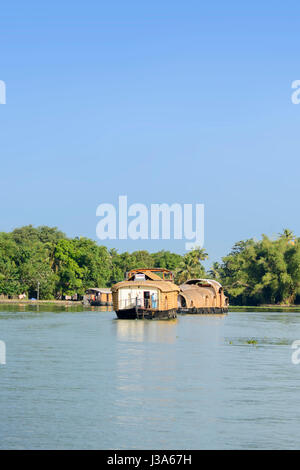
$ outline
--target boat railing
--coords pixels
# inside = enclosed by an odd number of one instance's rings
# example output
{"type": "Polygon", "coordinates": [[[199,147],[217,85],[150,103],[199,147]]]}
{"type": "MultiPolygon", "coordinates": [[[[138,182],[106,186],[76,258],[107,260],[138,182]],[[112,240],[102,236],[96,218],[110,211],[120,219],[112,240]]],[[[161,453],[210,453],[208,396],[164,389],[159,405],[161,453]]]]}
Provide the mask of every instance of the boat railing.
{"type": "Polygon", "coordinates": [[[124,299],[120,299],[119,304],[119,308],[122,309],[138,308],[149,309],[157,309],[158,307],[157,300],[153,302],[149,299],[143,299],[136,297],[137,298],[124,299]]]}
{"type": "Polygon", "coordinates": [[[124,309],[135,308],[136,304],[136,302],[130,299],[121,299],[119,302],[119,307],[120,309],[124,309]]]}

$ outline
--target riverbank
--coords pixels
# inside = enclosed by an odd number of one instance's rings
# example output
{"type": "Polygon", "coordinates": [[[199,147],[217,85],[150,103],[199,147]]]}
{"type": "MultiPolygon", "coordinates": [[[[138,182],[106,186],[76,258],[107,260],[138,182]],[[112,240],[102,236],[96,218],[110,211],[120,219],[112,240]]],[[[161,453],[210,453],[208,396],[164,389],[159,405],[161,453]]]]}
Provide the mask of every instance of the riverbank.
{"type": "MultiPolygon", "coordinates": [[[[37,305],[51,306],[74,307],[82,307],[83,305],[82,301],[60,300],[32,300],[28,299],[24,300],[14,299],[0,299],[0,305],[28,305],[32,306],[37,305]]],[[[274,311],[297,312],[300,312],[300,305],[287,306],[285,305],[272,305],[250,306],[241,306],[229,305],[229,312],[242,311],[250,312],[253,311],[259,311],[263,312],[274,311]]],[[[107,308],[105,309],[109,310],[112,308],[107,308]]]]}
{"type": "Polygon", "coordinates": [[[264,305],[260,306],[229,306],[229,312],[239,311],[259,311],[263,312],[274,311],[295,312],[300,312],[300,305],[289,306],[283,305],[264,305]]]}
{"type": "Polygon", "coordinates": [[[21,299],[23,300],[17,299],[0,299],[0,304],[3,305],[13,305],[17,304],[32,305],[43,305],[47,304],[51,305],[72,306],[78,306],[82,305],[82,301],[57,300],[39,300],[21,299]]]}

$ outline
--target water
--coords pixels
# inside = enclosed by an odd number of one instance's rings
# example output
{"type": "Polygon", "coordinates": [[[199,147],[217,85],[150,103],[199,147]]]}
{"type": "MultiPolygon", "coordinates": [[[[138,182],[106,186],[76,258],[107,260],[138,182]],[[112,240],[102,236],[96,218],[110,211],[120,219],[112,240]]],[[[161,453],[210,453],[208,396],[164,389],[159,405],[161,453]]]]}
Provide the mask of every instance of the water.
{"type": "Polygon", "coordinates": [[[226,316],[182,316],[173,321],[137,321],[117,320],[114,312],[70,310],[39,307],[40,311],[15,307],[5,308],[0,306],[0,339],[6,342],[7,352],[6,365],[0,365],[0,448],[5,449],[255,449],[299,449],[300,419],[300,365],[294,365],[291,360],[293,340],[300,339],[300,313],[233,312],[226,316]],[[247,344],[253,338],[258,344],[247,344]]]}

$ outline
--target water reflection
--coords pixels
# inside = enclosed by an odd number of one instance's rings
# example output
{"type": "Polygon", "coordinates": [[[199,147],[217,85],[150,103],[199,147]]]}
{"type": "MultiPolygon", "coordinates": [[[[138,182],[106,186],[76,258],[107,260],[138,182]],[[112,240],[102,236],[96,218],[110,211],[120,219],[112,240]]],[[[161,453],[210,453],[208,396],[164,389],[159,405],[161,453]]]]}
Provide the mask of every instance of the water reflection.
{"type": "Polygon", "coordinates": [[[74,304],[57,304],[49,302],[50,303],[40,303],[42,304],[34,303],[22,303],[0,304],[0,314],[8,312],[19,313],[17,312],[36,313],[41,313],[50,312],[54,313],[77,312],[99,312],[104,313],[109,312],[113,312],[113,307],[109,306],[88,306],[84,305],[80,302],[74,302],[74,304]]]}
{"type": "Polygon", "coordinates": [[[166,343],[170,344],[175,343],[176,340],[178,320],[165,321],[153,321],[131,320],[116,320],[114,323],[116,334],[119,341],[136,342],[166,343]]]}
{"type": "Polygon", "coordinates": [[[91,311],[107,312],[111,312],[113,311],[113,307],[111,306],[90,306],[87,308],[91,311]]]}
{"type": "Polygon", "coordinates": [[[133,435],[140,433],[143,428],[147,427],[147,432],[143,440],[145,445],[149,448],[152,437],[159,426],[160,430],[166,421],[170,423],[175,420],[174,412],[176,405],[176,399],[173,393],[176,387],[177,363],[175,354],[179,320],[162,321],[115,320],[113,326],[117,341],[115,358],[116,360],[114,372],[115,374],[116,394],[114,398],[114,407],[116,411],[115,421],[121,435],[125,437],[128,433],[128,429],[132,430],[133,435]]]}
{"type": "Polygon", "coordinates": [[[47,305],[38,315],[32,307],[16,306],[0,312],[1,339],[8,345],[7,366],[0,368],[1,383],[0,390],[0,448],[131,449],[199,449],[299,448],[300,416],[300,367],[291,363],[292,341],[299,338],[300,314],[269,314],[237,312],[224,316],[184,315],[173,321],[131,321],[115,319],[115,312],[79,311],[62,308],[49,311],[47,305]],[[248,344],[251,339],[257,340],[257,344],[248,344]]]}

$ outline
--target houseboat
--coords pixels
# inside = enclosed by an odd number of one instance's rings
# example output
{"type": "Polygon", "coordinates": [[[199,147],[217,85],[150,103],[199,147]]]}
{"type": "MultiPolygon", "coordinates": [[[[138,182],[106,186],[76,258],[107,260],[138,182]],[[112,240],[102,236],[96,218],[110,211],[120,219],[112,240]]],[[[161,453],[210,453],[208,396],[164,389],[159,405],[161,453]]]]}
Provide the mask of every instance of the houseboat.
{"type": "Polygon", "coordinates": [[[89,304],[93,306],[112,306],[112,294],[111,289],[107,288],[91,288],[86,291],[85,299],[85,303],[89,304]]]}
{"type": "Polygon", "coordinates": [[[228,312],[228,299],[224,294],[223,288],[219,282],[209,279],[191,279],[180,285],[180,292],[178,296],[178,313],[201,314],[223,314],[228,312]]]}
{"type": "Polygon", "coordinates": [[[113,307],[119,319],[169,319],[176,318],[179,287],[174,284],[172,272],[168,270],[159,268],[148,269],[135,269],[128,272],[125,280],[116,284],[112,287],[113,307]]]}

